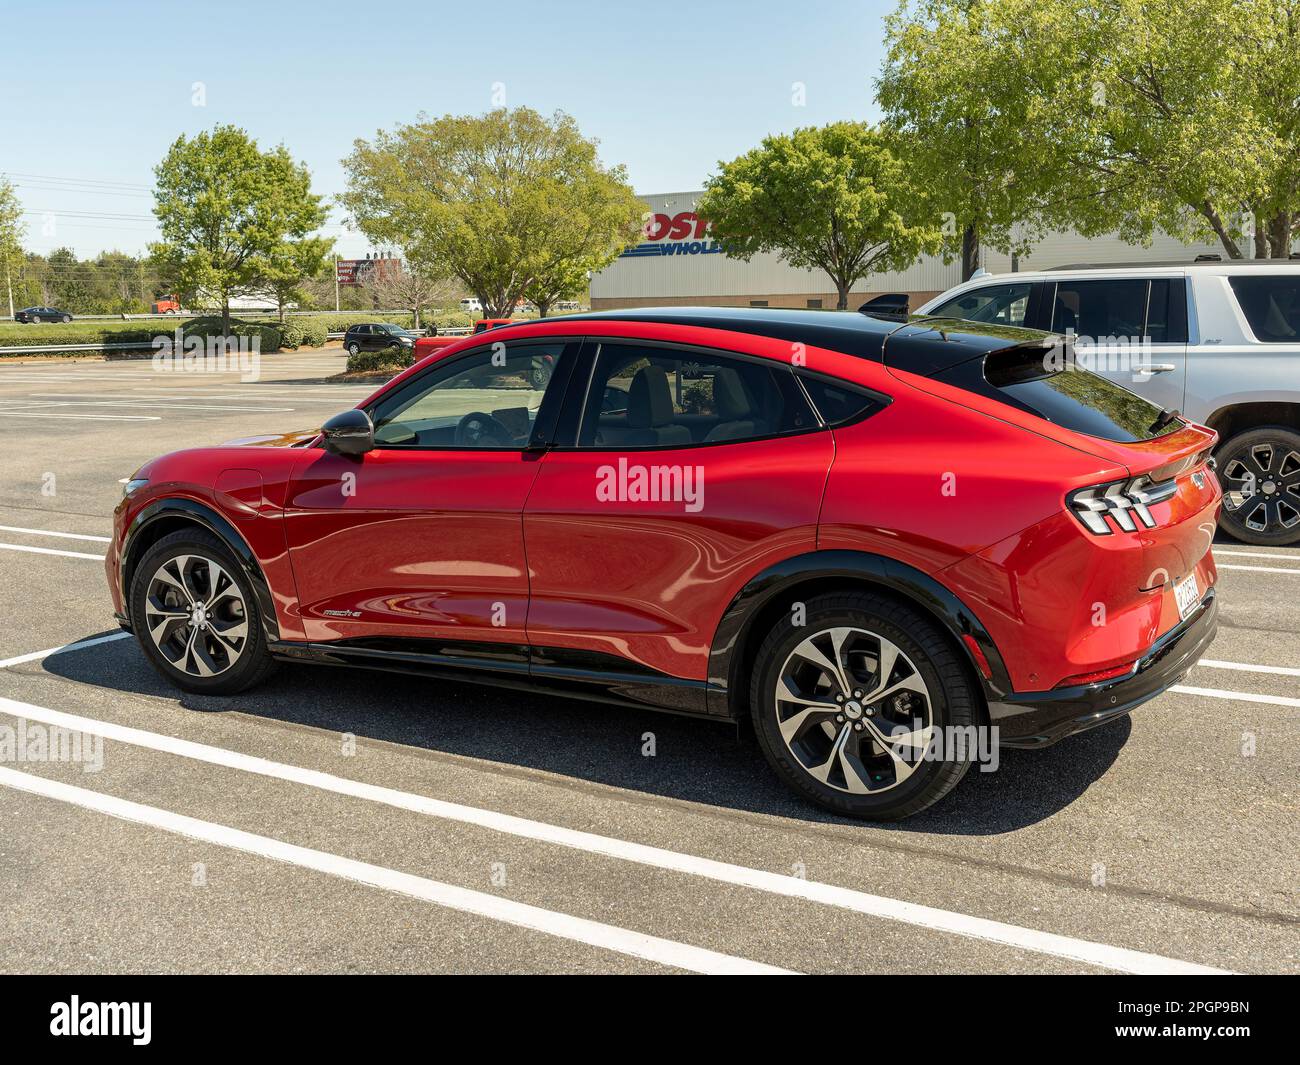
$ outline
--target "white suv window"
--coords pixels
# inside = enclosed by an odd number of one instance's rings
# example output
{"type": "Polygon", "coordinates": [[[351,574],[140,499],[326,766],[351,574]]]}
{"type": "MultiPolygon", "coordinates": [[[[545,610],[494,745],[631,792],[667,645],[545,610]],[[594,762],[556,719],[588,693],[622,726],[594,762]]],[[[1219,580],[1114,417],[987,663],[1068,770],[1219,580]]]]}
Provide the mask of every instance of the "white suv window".
{"type": "Polygon", "coordinates": [[[1026,283],[1014,283],[989,286],[967,291],[927,313],[939,316],[957,318],[976,322],[1025,327],[1032,284],[1026,283]]]}
{"type": "Polygon", "coordinates": [[[1264,343],[1300,343],[1300,273],[1276,275],[1230,275],[1229,283],[1256,339],[1264,343]]]}

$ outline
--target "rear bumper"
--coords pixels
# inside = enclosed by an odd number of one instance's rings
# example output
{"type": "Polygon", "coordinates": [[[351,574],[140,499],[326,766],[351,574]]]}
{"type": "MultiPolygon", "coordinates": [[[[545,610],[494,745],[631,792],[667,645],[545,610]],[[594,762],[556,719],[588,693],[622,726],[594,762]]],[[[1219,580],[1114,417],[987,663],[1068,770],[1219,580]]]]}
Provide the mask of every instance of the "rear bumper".
{"type": "Polygon", "coordinates": [[[1149,648],[1132,674],[1112,681],[1042,692],[1010,693],[989,704],[991,724],[999,729],[999,741],[1002,746],[1028,748],[1047,746],[1075,733],[1090,729],[1127,713],[1180,681],[1203,655],[1216,634],[1218,605],[1214,589],[1208,591],[1197,613],[1168,632],[1149,648]]]}

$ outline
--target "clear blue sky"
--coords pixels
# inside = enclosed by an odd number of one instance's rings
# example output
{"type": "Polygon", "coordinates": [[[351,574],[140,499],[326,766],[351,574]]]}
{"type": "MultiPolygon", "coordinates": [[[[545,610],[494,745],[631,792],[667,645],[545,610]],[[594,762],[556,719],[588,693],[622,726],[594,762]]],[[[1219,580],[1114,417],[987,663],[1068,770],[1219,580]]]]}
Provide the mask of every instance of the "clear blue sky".
{"type": "MultiPolygon", "coordinates": [[[[355,140],[426,114],[480,113],[490,108],[495,83],[503,85],[506,105],[570,112],[586,135],[599,139],[604,162],[625,164],[634,188],[643,193],[696,190],[718,163],[754,146],[765,134],[847,118],[876,118],[872,86],[882,58],[883,19],[894,0],[734,0],[632,4],[578,0],[567,2],[303,2],[299,0],[169,3],[13,1],[3,4],[4,107],[0,108],[0,171],[11,177],[29,213],[27,246],[42,253],[67,244],[83,259],[111,247],[138,253],[155,235],[151,220],[152,168],[177,136],[228,122],[244,127],[265,146],[281,142],[312,171],[316,191],[332,195],[343,189],[340,163],[355,140]],[[792,84],[806,85],[805,105],[792,104],[792,84]],[[192,103],[195,82],[204,83],[206,106],[192,103]]],[[[337,211],[330,229],[344,255],[367,251],[365,239],[342,228],[337,211]]]]}

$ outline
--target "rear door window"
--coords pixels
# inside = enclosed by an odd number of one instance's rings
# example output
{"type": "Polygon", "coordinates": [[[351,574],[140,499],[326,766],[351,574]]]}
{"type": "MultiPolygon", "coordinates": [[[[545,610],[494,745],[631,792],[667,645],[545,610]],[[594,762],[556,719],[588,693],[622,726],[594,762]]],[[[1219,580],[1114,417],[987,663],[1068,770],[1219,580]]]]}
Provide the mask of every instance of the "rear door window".
{"type": "Polygon", "coordinates": [[[983,287],[962,294],[926,314],[930,315],[1013,326],[1026,326],[1032,285],[1028,283],[1014,283],[983,287]]]}
{"type": "Polygon", "coordinates": [[[1079,336],[1099,340],[1103,338],[1139,338],[1143,335],[1148,295],[1148,281],[1144,279],[1101,279],[1057,282],[1051,324],[1052,331],[1060,333],[1072,332],[1079,336]]]}
{"type": "Polygon", "coordinates": [[[579,447],[620,450],[651,447],[685,447],[760,439],[817,429],[819,424],[790,368],[781,364],[717,355],[710,352],[640,344],[602,343],[598,352],[578,440],[579,447]]]}
{"type": "Polygon", "coordinates": [[[1300,272],[1274,275],[1233,275],[1229,277],[1229,283],[1256,339],[1264,343],[1300,343],[1300,272]]]}

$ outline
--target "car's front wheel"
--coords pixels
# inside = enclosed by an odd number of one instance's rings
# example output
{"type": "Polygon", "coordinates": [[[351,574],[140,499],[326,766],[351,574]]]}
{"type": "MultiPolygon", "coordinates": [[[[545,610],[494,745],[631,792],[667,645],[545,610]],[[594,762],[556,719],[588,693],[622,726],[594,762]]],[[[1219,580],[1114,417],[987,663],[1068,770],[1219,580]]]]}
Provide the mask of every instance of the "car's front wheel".
{"type": "Polygon", "coordinates": [[[781,778],[797,792],[836,813],[876,820],[896,820],[919,812],[946,795],[964,777],[975,754],[974,729],[979,720],[973,679],[957,650],[932,622],[906,604],[885,596],[864,592],[813,597],[776,623],[757,653],[750,694],[751,713],[763,753],[781,778]]]}
{"type": "Polygon", "coordinates": [[[347,349],[350,355],[354,356],[358,355],[361,349],[358,343],[354,342],[348,344],[347,349]]]}
{"type": "Polygon", "coordinates": [[[172,532],[152,546],[136,566],[131,583],[131,616],[135,632],[147,657],[160,674],[185,691],[206,694],[231,694],[260,683],[274,669],[252,584],[236,559],[219,539],[202,529],[172,532]]]}
{"type": "Polygon", "coordinates": [[[1280,546],[1300,542],[1300,434],[1283,426],[1266,426],[1233,436],[1219,448],[1216,456],[1223,497],[1220,526],[1228,534],[1245,543],[1263,546],[1280,546]]]}

